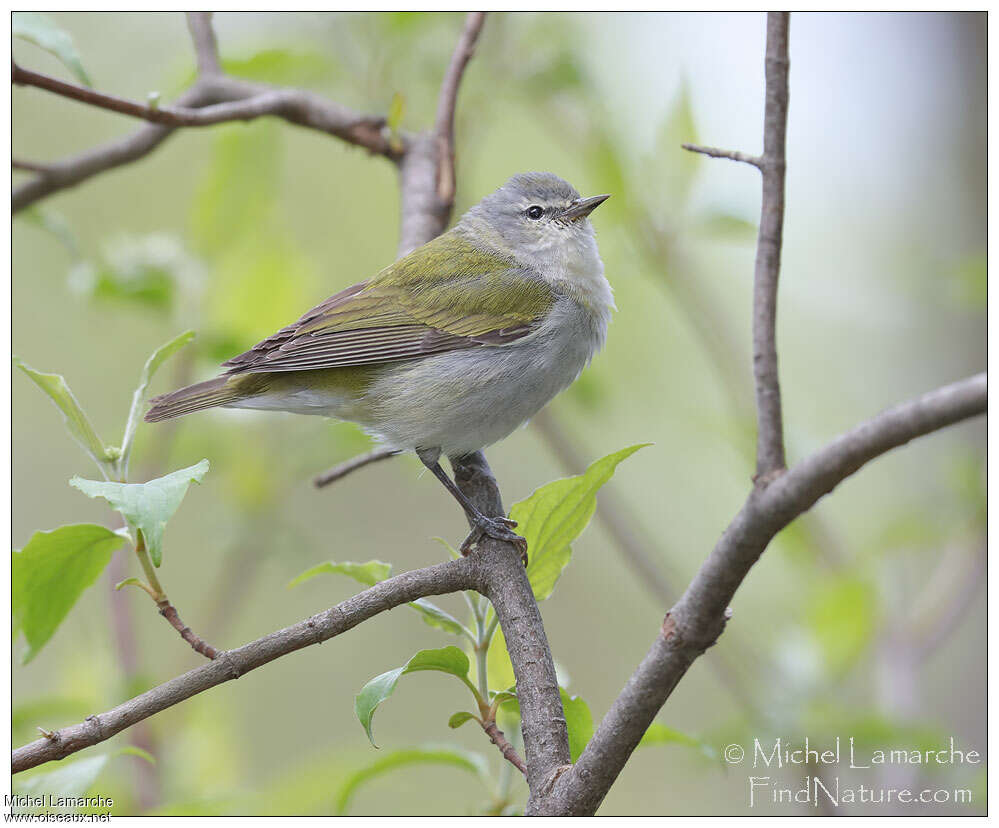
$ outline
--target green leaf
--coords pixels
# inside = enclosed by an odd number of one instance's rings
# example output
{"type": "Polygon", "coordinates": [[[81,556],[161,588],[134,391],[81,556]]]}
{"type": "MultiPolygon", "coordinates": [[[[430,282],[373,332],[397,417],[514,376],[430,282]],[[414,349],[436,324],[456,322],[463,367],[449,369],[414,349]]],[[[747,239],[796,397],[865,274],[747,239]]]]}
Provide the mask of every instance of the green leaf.
{"type": "Polygon", "coordinates": [[[61,375],[44,373],[32,368],[15,356],[12,363],[26,374],[58,407],[62,412],[68,431],[109,477],[113,472],[113,463],[116,458],[115,454],[103,444],[79,403],[61,375]]]}
{"type": "Polygon", "coordinates": [[[426,624],[430,626],[459,636],[464,635],[474,642],[474,636],[471,631],[451,615],[426,599],[420,598],[407,605],[418,611],[426,624]]]}
{"type": "Polygon", "coordinates": [[[718,750],[702,740],[671,728],[658,722],[653,722],[643,736],[637,747],[644,747],[658,745],[677,744],[698,749],[706,757],[713,760],[719,760],[718,750]]]}
{"type": "Polygon", "coordinates": [[[465,723],[471,720],[477,720],[478,718],[475,714],[465,711],[455,713],[449,718],[448,723],[449,728],[456,729],[460,727],[465,723]]]}
{"type": "Polygon", "coordinates": [[[127,470],[134,435],[142,416],[142,407],[146,392],[153,376],[162,364],[173,354],[193,340],[196,332],[188,330],[156,349],[146,362],[140,375],[139,383],[134,392],[121,446],[121,463],[122,469],[127,470]]]}
{"type": "Polygon", "coordinates": [[[572,696],[561,686],[559,690],[567,725],[571,758],[572,762],[576,762],[593,735],[593,719],[587,703],[580,696],[572,696]]]}
{"type": "Polygon", "coordinates": [[[73,74],[81,82],[87,86],[92,86],[92,82],[85,71],[71,36],[56,25],[48,16],[34,12],[13,12],[12,17],[12,35],[32,43],[58,58],[73,74]]]}
{"type": "Polygon", "coordinates": [[[432,670],[451,674],[457,677],[478,697],[477,691],[468,679],[469,662],[465,653],[457,647],[450,646],[440,649],[431,649],[419,651],[403,666],[379,675],[367,683],[355,697],[355,712],[373,746],[377,747],[374,742],[372,731],[372,719],[375,711],[380,704],[392,695],[397,683],[402,676],[414,672],[432,670]]]}
{"type": "Polygon", "coordinates": [[[123,538],[105,527],[91,524],[75,524],[48,531],[37,531],[22,550],[14,550],[12,564],[12,624],[14,632],[22,632],[29,647],[23,662],[28,663],[50,638],[84,590],[94,582],[109,562],[114,549],[122,543],[123,538]]]}
{"type": "Polygon", "coordinates": [[[16,794],[29,796],[48,795],[74,797],[82,796],[92,787],[110,759],[108,753],[74,761],[49,772],[34,775],[17,786],[16,794]]]}
{"type": "Polygon", "coordinates": [[[198,464],[141,484],[131,484],[93,481],[75,477],[70,480],[70,484],[91,498],[102,497],[116,510],[120,512],[133,529],[141,531],[154,565],[158,567],[162,560],[162,536],[167,523],[181,503],[191,482],[200,483],[209,469],[209,461],[204,459],[198,464]]]}
{"type": "Polygon", "coordinates": [[[288,583],[289,588],[296,586],[321,574],[341,574],[346,575],[366,586],[372,586],[388,578],[391,573],[392,565],[378,560],[372,560],[364,563],[350,562],[351,561],[337,563],[332,561],[323,562],[305,571],[288,583]]]}
{"type": "Polygon", "coordinates": [[[128,755],[135,756],[144,760],[151,765],[156,765],[156,759],[147,751],[137,746],[130,745],[116,751],[112,756],[124,756],[128,755]]]}
{"type": "Polygon", "coordinates": [[[334,807],[334,814],[341,815],[346,813],[351,799],[361,785],[375,777],[405,766],[417,764],[441,764],[453,766],[474,774],[487,788],[491,788],[491,779],[487,760],[480,754],[449,746],[426,745],[421,747],[396,750],[389,753],[350,775],[342,784],[337,792],[334,807]]]}
{"type": "Polygon", "coordinates": [[[16,788],[19,795],[48,795],[70,797],[80,797],[90,790],[111,759],[129,755],[139,757],[152,764],[156,764],[155,758],[143,749],[131,745],[112,752],[74,761],[50,772],[33,775],[16,788]]]}
{"type": "Polygon", "coordinates": [[[497,625],[487,653],[487,674],[491,685],[501,687],[513,687],[516,681],[502,629],[497,625]]]}
{"type": "MultiPolygon", "coordinates": [[[[594,729],[592,715],[586,702],[580,696],[572,696],[565,688],[560,686],[559,692],[566,721],[571,758],[575,763],[592,737],[594,729]]],[[[501,702],[507,709],[507,715],[520,716],[519,702],[512,692],[506,691],[500,694],[505,697],[501,702]]]]}
{"type": "Polygon", "coordinates": [[[597,492],[611,477],[618,464],[641,448],[652,444],[646,443],[632,446],[613,453],[594,462],[581,475],[554,481],[536,490],[529,498],[514,505],[509,516],[518,522],[517,532],[527,539],[529,552],[527,572],[536,600],[541,601],[549,597],[564,568],[568,565],[572,553],[570,545],[586,527],[595,509],[597,492]]]}

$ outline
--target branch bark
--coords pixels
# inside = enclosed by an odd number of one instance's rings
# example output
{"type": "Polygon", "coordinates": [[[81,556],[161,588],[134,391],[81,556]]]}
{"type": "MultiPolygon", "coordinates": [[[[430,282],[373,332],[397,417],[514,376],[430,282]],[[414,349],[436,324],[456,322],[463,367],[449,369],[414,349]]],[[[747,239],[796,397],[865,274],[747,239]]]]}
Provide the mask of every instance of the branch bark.
{"type": "Polygon", "coordinates": [[[755,487],[677,603],[666,616],[660,634],[611,707],[575,766],[556,780],[543,814],[593,814],[653,719],[689,667],[720,635],[728,617],[728,605],[744,578],[777,533],[866,463],[908,441],[987,411],[987,378],[983,373],[936,390],[885,411],[844,434],[779,477],[766,488],[755,487]]]}
{"type": "Polygon", "coordinates": [[[321,613],[234,650],[223,652],[214,660],[154,688],[104,713],[90,716],[82,723],[55,731],[51,737],[44,737],[12,752],[12,773],[17,773],[46,762],[61,759],[87,747],[100,743],[140,721],[220,684],[233,680],[275,659],[342,634],[375,615],[419,598],[481,587],[482,570],[474,558],[464,558],[401,574],[380,583],[321,613]]]}
{"type": "Polygon", "coordinates": [[[766,97],[764,120],[764,151],[761,158],[762,186],[761,214],[755,264],[753,313],[753,362],[756,391],[758,429],[756,480],[763,485],[785,468],[782,414],[776,345],[776,305],[782,243],[786,160],[785,149],[789,93],[788,82],[789,67],[788,44],[789,12],[769,12],[767,18],[766,55],[765,59],[766,97]]]}

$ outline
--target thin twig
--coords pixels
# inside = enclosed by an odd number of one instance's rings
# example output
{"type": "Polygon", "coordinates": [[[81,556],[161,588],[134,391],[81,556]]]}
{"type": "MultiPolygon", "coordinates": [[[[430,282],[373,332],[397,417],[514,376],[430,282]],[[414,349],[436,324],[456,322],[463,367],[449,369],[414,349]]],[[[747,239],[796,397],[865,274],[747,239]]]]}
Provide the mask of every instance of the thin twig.
{"type": "Polygon", "coordinates": [[[176,609],[168,600],[161,600],[156,603],[160,613],[179,633],[184,640],[197,652],[210,660],[216,659],[220,653],[217,649],[209,645],[182,622],[176,609]]]}
{"type": "Polygon", "coordinates": [[[504,757],[527,778],[527,768],[523,760],[512,745],[506,738],[503,732],[499,730],[495,721],[490,721],[482,723],[482,728],[489,737],[491,742],[498,747],[504,757]]]}
{"type": "Polygon", "coordinates": [[[355,457],[337,465],[314,477],[313,482],[315,487],[322,488],[336,481],[365,466],[396,456],[402,452],[400,450],[383,448],[373,450],[355,457]]]}
{"type": "Polygon", "coordinates": [[[688,143],[681,144],[683,149],[696,153],[702,154],[714,158],[721,158],[751,165],[759,169],[763,168],[763,159],[759,157],[742,152],[688,143]]]}
{"type": "Polygon", "coordinates": [[[45,175],[50,174],[52,169],[51,165],[47,164],[16,159],[12,157],[11,162],[12,169],[17,170],[33,172],[45,175]]]}
{"type": "Polygon", "coordinates": [[[789,12],[769,12],[767,18],[767,34],[765,63],[766,97],[764,116],[764,150],[762,158],[762,194],[755,267],[753,311],[753,359],[758,419],[756,483],[764,486],[786,467],[775,333],[777,294],[782,244],[786,160],[785,151],[789,89],[788,80],[789,70],[788,47],[789,12]]]}
{"type": "MultiPolygon", "coordinates": [[[[143,119],[156,124],[172,127],[200,127],[235,121],[246,121],[270,115],[281,116],[291,121],[327,132],[376,153],[390,155],[394,152],[382,132],[386,118],[354,113],[308,92],[291,89],[271,89],[229,80],[225,84],[229,89],[248,89],[249,95],[232,95],[230,100],[197,108],[162,106],[156,107],[72,84],[50,76],[24,69],[14,63],[12,78],[15,84],[34,86],[86,104],[143,119]]],[[[222,88],[223,82],[213,82],[213,88],[222,88]]]]}
{"type": "Polygon", "coordinates": [[[464,72],[474,53],[475,46],[485,20],[485,12],[470,12],[466,18],[463,31],[451,59],[440,89],[435,125],[435,133],[438,143],[437,197],[441,202],[453,204],[456,190],[454,125],[457,97],[464,72]]]}

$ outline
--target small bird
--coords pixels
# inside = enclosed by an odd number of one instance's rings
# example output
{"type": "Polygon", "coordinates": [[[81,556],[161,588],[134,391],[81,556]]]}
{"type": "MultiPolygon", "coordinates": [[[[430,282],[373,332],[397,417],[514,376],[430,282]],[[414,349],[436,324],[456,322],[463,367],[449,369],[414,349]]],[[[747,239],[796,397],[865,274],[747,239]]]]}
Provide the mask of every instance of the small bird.
{"type": "Polygon", "coordinates": [[[512,532],[515,521],[483,516],[440,467],[441,454],[453,461],[505,438],[574,381],[603,344],[614,303],[588,215],[610,196],[581,197],[575,188],[552,173],[535,172],[516,175],[468,211],[452,229],[415,250],[371,278],[335,294],[290,325],[223,364],[228,370],[218,377],[154,398],[145,420],[152,423],[212,407],[273,410],[320,415],[355,422],[392,449],[413,450],[464,509],[474,529],[460,548],[465,555],[485,535],[515,544],[526,562],[526,540],[512,532]]]}

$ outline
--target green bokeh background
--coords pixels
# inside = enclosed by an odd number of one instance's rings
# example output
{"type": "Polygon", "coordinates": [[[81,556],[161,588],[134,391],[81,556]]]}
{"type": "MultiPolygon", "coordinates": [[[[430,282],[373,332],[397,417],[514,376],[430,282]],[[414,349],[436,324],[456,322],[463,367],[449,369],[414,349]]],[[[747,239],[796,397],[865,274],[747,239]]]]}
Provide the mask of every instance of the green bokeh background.
{"type": "MultiPolygon", "coordinates": [[[[596,15],[498,14],[490,17],[460,93],[458,126],[458,214],[517,171],[551,169],[586,194],[614,193],[593,219],[618,308],[605,351],[549,412],[584,464],[631,443],[655,441],[621,466],[611,486],[644,547],[679,591],[742,502],[752,469],[749,313],[759,186],[751,168],[684,154],[681,140],[759,151],[762,114],[763,15],[596,15]]],[[[882,407],[985,368],[986,216],[985,15],[796,15],[792,20],[787,209],[778,331],[789,460],[797,459],[882,407]]],[[[28,216],[13,221],[13,350],[32,366],[64,374],[107,442],[117,440],[141,366],[152,349],[189,326],[199,330],[197,345],[162,369],[153,391],[212,375],[216,364],[394,259],[399,194],[392,165],[322,134],[264,121],[181,131],[150,156],[39,203],[39,211],[71,232],[75,253],[28,216]]],[[[985,544],[984,421],[951,428],[875,462],[777,538],[738,594],[728,631],[677,688],[658,720],[715,745],[858,736],[878,748],[956,743],[985,752],[985,595],[981,571],[985,544]],[[948,634],[921,659],[906,661],[905,635],[922,634],[908,619],[928,609],[948,634]]],[[[212,471],[188,496],[166,532],[162,581],[187,622],[217,646],[235,647],[330,606],[356,590],[351,580],[326,576],[288,591],[288,580],[321,560],[387,560],[399,570],[429,565],[446,554],[432,536],[460,542],[465,528],[458,509],[411,457],[380,464],[322,491],[309,477],[369,445],[354,427],[291,415],[213,412],[139,430],[133,480],[211,459],[212,471]]],[[[158,715],[148,725],[156,768],[128,756],[113,760],[93,790],[115,797],[117,813],[329,813],[337,779],[376,757],[353,713],[353,694],[372,676],[403,664],[417,650],[453,642],[403,610],[379,616],[331,643],[297,653],[158,715]]],[[[431,125],[438,87],[463,19],[455,14],[219,14],[215,26],[230,70],[273,83],[308,87],[361,111],[386,112],[398,92],[407,130],[431,125]]],[[[138,591],[113,594],[102,576],[33,663],[13,666],[14,744],[101,710],[199,663],[138,591]],[[126,605],[139,673],[126,676],[111,634],[111,602],[126,605]]],[[[574,546],[574,558],[542,612],[555,658],[598,722],[658,630],[666,605],[629,566],[606,528],[595,521],[574,546]]],[[[49,401],[19,374],[13,378],[13,545],[64,523],[111,520],[108,511],[64,484],[72,475],[95,476],[49,401]]],[[[140,100],[154,90],[170,101],[193,76],[193,59],[182,14],[53,14],[71,35],[97,88],[140,100]]],[[[722,767],[675,744],[638,751],[603,804],[601,814],[822,813],[811,806],[748,804],[747,766],[722,767]]],[[[13,155],[35,161],[61,158],[138,129],[134,120],[19,86],[13,89],[13,155]]],[[[468,705],[461,686],[441,674],[408,677],[377,715],[376,730],[382,750],[446,741],[500,760],[478,729],[447,730],[448,715],[468,705]]],[[[488,798],[476,781],[453,768],[415,766],[374,780],[355,797],[352,814],[475,813],[488,798]]],[[[567,472],[535,425],[488,451],[508,505],[567,472]]],[[[903,809],[909,813],[985,813],[984,766],[916,772],[923,786],[974,789],[974,803],[903,809]]],[[[13,55],[24,66],[66,78],[55,58],[18,40],[13,55]]],[[[873,770],[842,774],[842,785],[891,781],[873,770]]],[[[809,769],[795,767],[780,779],[797,788],[809,769]]],[[[890,806],[852,807],[847,813],[889,814],[890,806]]],[[[464,603],[450,595],[440,605],[461,613],[464,603]]]]}

